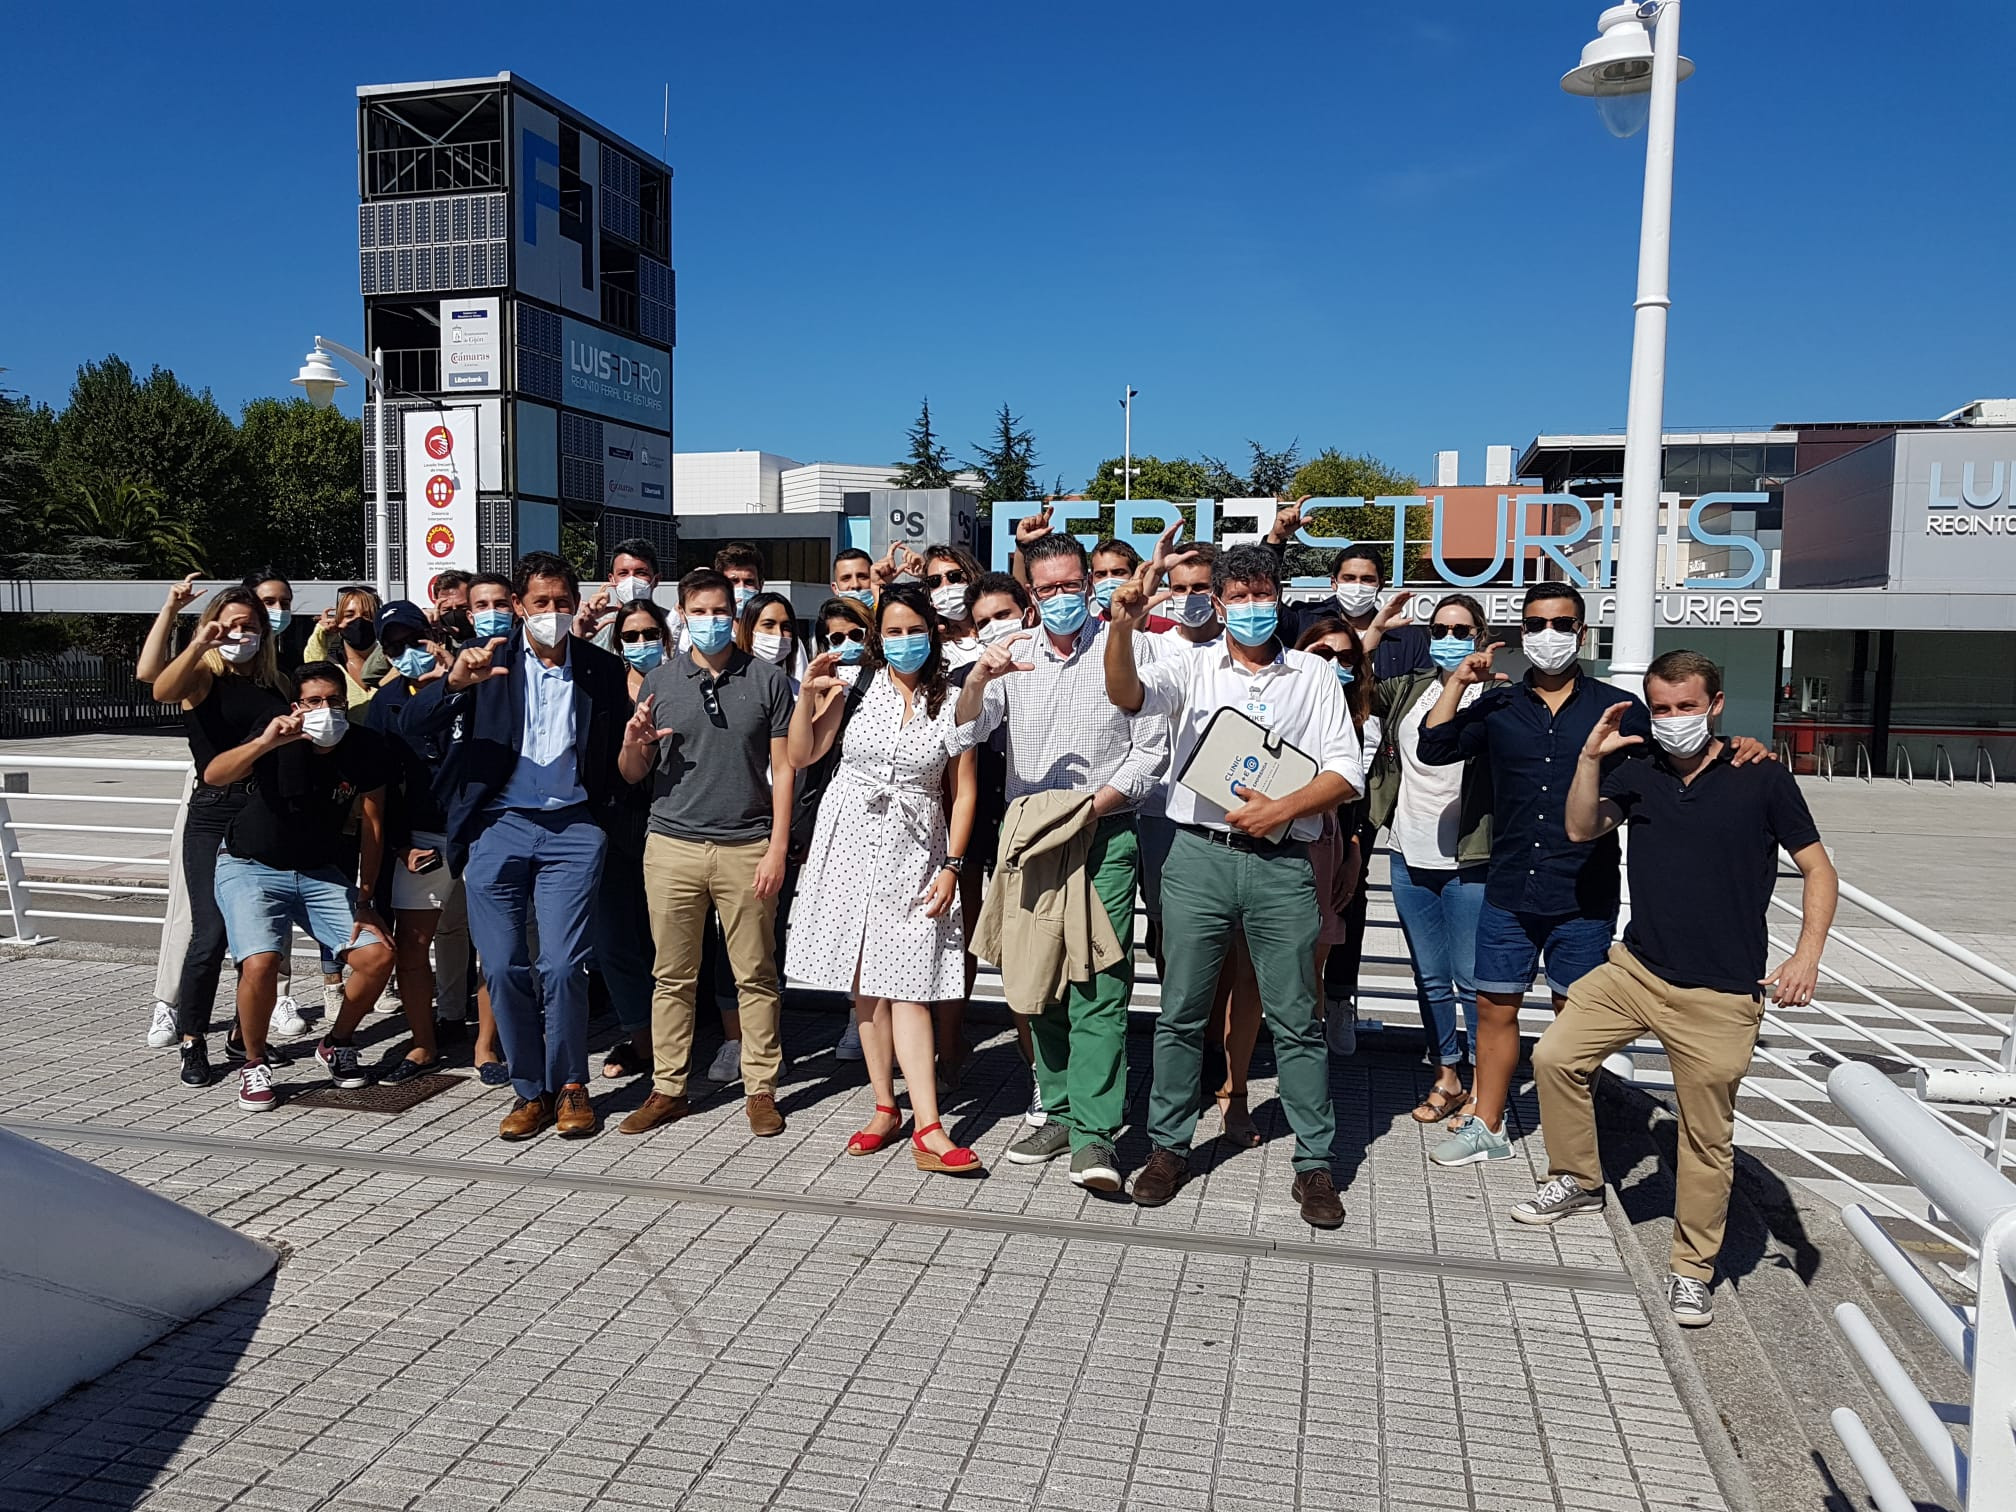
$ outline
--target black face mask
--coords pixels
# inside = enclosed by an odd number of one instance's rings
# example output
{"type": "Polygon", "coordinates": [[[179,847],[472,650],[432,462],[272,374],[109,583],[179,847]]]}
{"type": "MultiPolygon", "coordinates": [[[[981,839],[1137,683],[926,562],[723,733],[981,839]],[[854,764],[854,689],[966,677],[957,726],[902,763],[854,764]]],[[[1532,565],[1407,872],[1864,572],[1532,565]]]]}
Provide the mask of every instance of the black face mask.
{"type": "Polygon", "coordinates": [[[342,627],[341,634],[346,645],[355,651],[368,652],[377,642],[377,632],[374,623],[370,619],[359,618],[351,621],[342,627]]]}
{"type": "Polygon", "coordinates": [[[452,644],[472,639],[474,635],[473,625],[468,610],[459,608],[442,611],[437,620],[437,626],[443,638],[452,644]]]}

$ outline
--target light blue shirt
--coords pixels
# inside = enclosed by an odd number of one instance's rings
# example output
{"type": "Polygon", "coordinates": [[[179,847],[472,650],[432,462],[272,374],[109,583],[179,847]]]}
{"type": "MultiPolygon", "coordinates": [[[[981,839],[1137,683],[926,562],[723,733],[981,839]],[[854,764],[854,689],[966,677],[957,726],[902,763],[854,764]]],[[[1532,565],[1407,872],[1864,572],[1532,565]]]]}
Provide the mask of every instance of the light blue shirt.
{"type": "Polygon", "coordinates": [[[512,676],[522,678],[523,706],[518,763],[495,801],[499,807],[548,812],[587,802],[587,795],[579,780],[575,752],[575,723],[571,657],[564,654],[558,665],[548,667],[528,640],[512,676]]]}

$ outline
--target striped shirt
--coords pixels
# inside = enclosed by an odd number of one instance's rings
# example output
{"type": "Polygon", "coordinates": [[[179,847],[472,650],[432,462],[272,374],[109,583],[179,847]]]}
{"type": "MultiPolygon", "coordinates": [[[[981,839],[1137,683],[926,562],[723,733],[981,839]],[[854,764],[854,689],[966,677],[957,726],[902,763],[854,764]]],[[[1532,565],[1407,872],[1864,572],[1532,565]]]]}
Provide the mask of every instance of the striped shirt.
{"type": "Polygon", "coordinates": [[[1069,654],[1059,655],[1048,633],[1037,627],[1026,641],[1016,641],[1017,658],[1033,663],[1032,670],[1007,672],[986,685],[974,740],[984,740],[1005,721],[1007,733],[1006,800],[1011,803],[1028,794],[1055,790],[1095,792],[1109,784],[1124,796],[1130,809],[1156,790],[1169,755],[1168,722],[1164,719],[1135,719],[1113,704],[1105,690],[1103,624],[1089,619],[1074,638],[1069,654]]]}

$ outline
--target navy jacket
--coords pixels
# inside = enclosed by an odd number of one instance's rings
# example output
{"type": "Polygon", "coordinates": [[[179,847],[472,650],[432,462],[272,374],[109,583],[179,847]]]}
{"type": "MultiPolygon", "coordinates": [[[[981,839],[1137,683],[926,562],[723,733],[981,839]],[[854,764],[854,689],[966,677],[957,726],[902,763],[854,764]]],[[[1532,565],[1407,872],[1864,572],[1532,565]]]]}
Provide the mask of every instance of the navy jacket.
{"type": "MultiPolygon", "coordinates": [[[[508,676],[488,679],[458,693],[448,690],[446,677],[420,687],[398,713],[398,735],[409,744],[446,743],[437,771],[435,792],[445,810],[450,865],[461,871],[469,848],[518,763],[524,716],[524,681],[518,665],[524,649],[523,626],[515,627],[500,656],[512,669],[508,676]]],[[[617,766],[623,729],[633,710],[624,661],[577,636],[569,644],[574,703],[576,772],[595,820],[602,824],[623,782],[617,766]]]]}

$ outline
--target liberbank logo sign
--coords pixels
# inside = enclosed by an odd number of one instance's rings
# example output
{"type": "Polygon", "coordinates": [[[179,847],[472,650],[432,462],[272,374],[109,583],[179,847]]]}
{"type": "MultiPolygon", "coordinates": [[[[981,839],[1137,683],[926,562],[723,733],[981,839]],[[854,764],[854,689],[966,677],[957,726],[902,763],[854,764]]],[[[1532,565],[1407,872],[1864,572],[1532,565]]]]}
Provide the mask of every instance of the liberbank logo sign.
{"type": "Polygon", "coordinates": [[[1929,463],[1926,535],[2016,537],[2016,462],[1996,461],[1984,464],[1969,461],[1960,464],[1957,491],[1940,462],[1929,463]]]}
{"type": "Polygon", "coordinates": [[[669,360],[664,352],[568,317],[563,317],[564,371],[564,404],[614,420],[659,430],[669,430],[669,360]]]}

